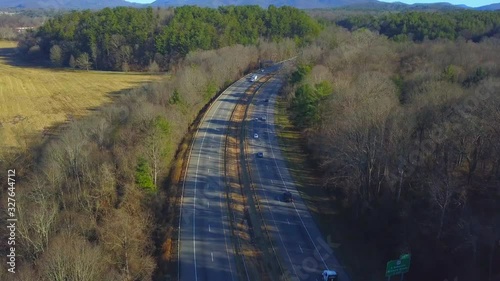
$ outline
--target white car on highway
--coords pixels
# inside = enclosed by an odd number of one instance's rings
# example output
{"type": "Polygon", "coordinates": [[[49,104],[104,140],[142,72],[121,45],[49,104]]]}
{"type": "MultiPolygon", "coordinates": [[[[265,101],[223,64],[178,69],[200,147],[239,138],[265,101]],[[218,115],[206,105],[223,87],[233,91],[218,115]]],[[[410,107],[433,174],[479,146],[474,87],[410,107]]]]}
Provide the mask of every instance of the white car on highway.
{"type": "Polygon", "coordinates": [[[260,138],[258,137],[260,136],[256,133],[255,132],[253,137],[256,139],[260,138]]]}

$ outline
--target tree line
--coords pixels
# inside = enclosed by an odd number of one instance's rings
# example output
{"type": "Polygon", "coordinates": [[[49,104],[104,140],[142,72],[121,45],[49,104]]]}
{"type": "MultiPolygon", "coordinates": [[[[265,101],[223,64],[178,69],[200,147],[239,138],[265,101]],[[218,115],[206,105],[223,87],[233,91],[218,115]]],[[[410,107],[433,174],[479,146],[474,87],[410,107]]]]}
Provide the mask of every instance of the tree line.
{"type": "Polygon", "coordinates": [[[291,118],[304,134],[310,155],[321,174],[323,186],[337,206],[341,206],[344,214],[363,237],[380,245],[381,259],[378,267],[384,268],[386,261],[407,252],[412,253],[412,267],[407,280],[452,280],[456,277],[467,280],[492,280],[499,275],[500,250],[500,141],[500,67],[493,62],[500,60],[500,39],[494,38],[483,39],[480,43],[459,39],[455,41],[395,42],[366,29],[350,32],[338,27],[328,27],[315,42],[303,50],[285,88],[291,118]]]}
{"type": "MultiPolygon", "coordinates": [[[[0,267],[0,280],[111,280],[164,280],[166,274],[174,275],[175,265],[165,267],[172,251],[169,241],[176,240],[174,215],[177,208],[176,199],[180,191],[179,176],[168,172],[181,170],[183,166],[173,160],[177,151],[188,150],[179,144],[200,110],[220,91],[258,65],[259,58],[285,59],[296,53],[294,41],[289,39],[278,43],[262,42],[258,47],[237,45],[215,50],[190,52],[175,68],[175,75],[161,82],[143,85],[137,88],[124,91],[111,103],[93,111],[86,117],[70,121],[62,127],[58,136],[36,141],[24,151],[11,155],[0,151],[0,168],[4,171],[15,168],[18,180],[16,184],[17,227],[16,246],[17,263],[16,274],[6,273],[6,266],[0,267]]],[[[6,189],[0,189],[0,206],[7,208],[6,189]]],[[[9,244],[1,243],[0,253],[7,256],[9,244]]],[[[6,228],[0,230],[0,237],[6,241],[9,234],[6,228]]],[[[0,173],[0,181],[7,182],[6,173],[0,173]]],[[[7,214],[3,212],[0,216],[4,219],[7,214]]]]}
{"type": "Polygon", "coordinates": [[[484,37],[500,37],[500,12],[496,11],[453,11],[451,12],[413,12],[391,13],[380,15],[373,15],[365,14],[349,16],[347,18],[339,19],[335,22],[341,26],[353,30],[364,28],[377,32],[395,40],[407,40],[422,41],[426,39],[445,39],[454,40],[460,37],[477,42],[484,37]]]}
{"type": "Polygon", "coordinates": [[[77,11],[57,16],[49,20],[37,31],[26,36],[19,44],[20,53],[30,58],[50,58],[55,66],[78,66],[79,64],[70,64],[79,60],[85,64],[82,68],[90,68],[102,70],[144,70],[154,63],[161,69],[167,69],[191,51],[216,49],[237,44],[249,45],[256,44],[262,39],[278,41],[289,37],[300,43],[307,42],[320,32],[320,25],[302,11],[289,7],[278,7],[271,6],[267,9],[263,9],[258,6],[231,6],[215,9],[192,6],[184,6],[167,10],[148,8],[140,9],[121,7],[112,9],[108,8],[98,11],[77,11]]]}
{"type": "Polygon", "coordinates": [[[45,16],[36,14],[29,14],[21,13],[11,14],[5,13],[7,14],[0,14],[0,39],[9,40],[15,40],[18,38],[18,34],[14,28],[21,27],[36,27],[41,26],[46,18],[45,16]]]}

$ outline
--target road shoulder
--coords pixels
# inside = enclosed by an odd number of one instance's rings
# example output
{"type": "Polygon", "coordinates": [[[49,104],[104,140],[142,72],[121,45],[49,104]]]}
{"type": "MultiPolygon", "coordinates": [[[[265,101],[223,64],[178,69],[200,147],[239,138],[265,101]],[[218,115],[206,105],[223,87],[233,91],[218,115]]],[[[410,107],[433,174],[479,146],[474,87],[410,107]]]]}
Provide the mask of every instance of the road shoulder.
{"type": "Polygon", "coordinates": [[[358,231],[352,223],[348,223],[346,218],[341,213],[340,203],[328,194],[323,188],[317,168],[306,151],[306,140],[290,121],[286,108],[286,103],[281,96],[277,98],[275,109],[276,132],[279,144],[287,163],[291,175],[301,196],[314,219],[323,236],[345,268],[353,280],[376,280],[373,276],[384,276],[384,265],[381,261],[379,253],[375,246],[367,243],[363,234],[358,231]]]}

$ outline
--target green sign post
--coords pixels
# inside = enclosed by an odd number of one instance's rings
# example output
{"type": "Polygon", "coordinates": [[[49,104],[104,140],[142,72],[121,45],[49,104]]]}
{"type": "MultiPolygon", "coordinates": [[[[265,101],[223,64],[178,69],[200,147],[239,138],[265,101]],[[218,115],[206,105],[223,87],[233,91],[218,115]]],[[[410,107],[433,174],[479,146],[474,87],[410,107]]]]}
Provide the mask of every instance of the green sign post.
{"type": "Polygon", "coordinates": [[[401,280],[403,280],[404,274],[408,272],[409,271],[411,256],[410,254],[402,254],[398,260],[391,260],[387,262],[386,273],[386,278],[387,276],[389,281],[391,276],[402,274],[401,275],[401,280]]]}

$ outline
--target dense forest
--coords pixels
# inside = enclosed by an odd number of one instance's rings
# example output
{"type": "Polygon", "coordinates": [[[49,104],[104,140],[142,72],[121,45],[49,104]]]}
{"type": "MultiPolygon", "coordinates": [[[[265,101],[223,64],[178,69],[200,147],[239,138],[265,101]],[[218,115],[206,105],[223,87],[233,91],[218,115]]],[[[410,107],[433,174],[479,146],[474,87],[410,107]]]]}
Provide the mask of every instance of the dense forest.
{"type": "Polygon", "coordinates": [[[412,254],[412,267],[405,280],[466,280],[498,280],[500,272],[500,119],[500,38],[487,38],[478,43],[461,39],[454,41],[396,42],[367,29],[359,29],[353,32],[337,27],[328,27],[314,43],[304,49],[284,91],[292,120],[302,130],[312,159],[321,173],[323,185],[334,204],[341,206],[347,221],[361,233],[360,238],[378,244],[381,254],[379,267],[383,269],[384,262],[407,252],[412,254]]]}
{"type": "MultiPolygon", "coordinates": [[[[387,13],[380,15],[371,15],[367,14],[355,15],[336,20],[337,24],[346,28],[352,31],[362,28],[366,28],[384,35],[395,40],[407,40],[422,41],[426,39],[447,39],[454,40],[460,37],[477,42],[484,37],[500,37],[500,12],[458,11],[440,13],[438,12],[418,12],[396,13],[387,13]]],[[[333,14],[323,13],[323,17],[336,18],[333,14]]]]}
{"type": "Polygon", "coordinates": [[[55,17],[49,20],[36,32],[27,35],[19,44],[19,50],[29,58],[50,58],[55,66],[66,66],[104,70],[142,70],[152,65],[164,70],[191,51],[216,49],[237,44],[249,45],[258,43],[260,39],[279,41],[286,38],[292,38],[300,44],[306,43],[320,31],[319,24],[300,10],[289,7],[278,8],[271,6],[267,9],[263,9],[258,6],[231,6],[214,9],[191,6],[183,6],[171,10],[138,9],[121,7],[112,9],[108,8],[96,12],[88,11],[77,11],[55,17]]]}

